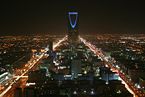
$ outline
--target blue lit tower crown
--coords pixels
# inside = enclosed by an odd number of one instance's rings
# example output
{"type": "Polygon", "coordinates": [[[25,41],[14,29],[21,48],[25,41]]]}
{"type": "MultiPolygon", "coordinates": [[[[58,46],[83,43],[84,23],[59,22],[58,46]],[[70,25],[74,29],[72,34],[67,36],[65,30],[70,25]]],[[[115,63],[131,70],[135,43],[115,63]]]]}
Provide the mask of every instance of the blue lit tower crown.
{"type": "Polygon", "coordinates": [[[69,13],[68,11],[68,36],[69,42],[74,43],[72,42],[77,42],[78,40],[78,34],[79,36],[78,29],[78,12],[74,11],[70,11],[69,13]]]}

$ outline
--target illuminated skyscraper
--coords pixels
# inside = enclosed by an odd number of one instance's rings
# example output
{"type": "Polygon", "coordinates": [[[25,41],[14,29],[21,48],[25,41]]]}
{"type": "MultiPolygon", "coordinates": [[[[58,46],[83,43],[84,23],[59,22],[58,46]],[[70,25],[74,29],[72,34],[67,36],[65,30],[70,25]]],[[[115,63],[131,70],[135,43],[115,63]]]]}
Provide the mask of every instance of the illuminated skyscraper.
{"type": "Polygon", "coordinates": [[[70,43],[74,43],[78,41],[78,34],[79,36],[78,29],[78,12],[74,11],[70,11],[69,13],[68,11],[68,39],[70,43]]]}
{"type": "Polygon", "coordinates": [[[72,78],[77,78],[79,73],[81,73],[81,61],[78,59],[74,59],[71,63],[71,70],[72,78]]]}

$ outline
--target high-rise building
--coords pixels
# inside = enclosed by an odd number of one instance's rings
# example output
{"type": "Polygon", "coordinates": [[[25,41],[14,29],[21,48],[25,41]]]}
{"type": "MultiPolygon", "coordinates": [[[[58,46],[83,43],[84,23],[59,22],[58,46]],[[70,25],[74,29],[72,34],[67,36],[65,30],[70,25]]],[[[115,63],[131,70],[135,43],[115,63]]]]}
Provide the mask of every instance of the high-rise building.
{"type": "Polygon", "coordinates": [[[53,40],[49,41],[47,54],[49,55],[49,64],[53,64],[53,60],[55,55],[53,51],[53,41],[51,41],[53,40]]]}
{"type": "Polygon", "coordinates": [[[22,97],[38,97],[36,96],[37,94],[34,89],[33,87],[28,87],[24,88],[24,96],[22,97]]]}
{"type": "Polygon", "coordinates": [[[70,11],[69,13],[68,11],[68,39],[70,43],[74,43],[78,41],[78,34],[79,36],[78,29],[78,12],[74,11],[70,11]]]}
{"type": "Polygon", "coordinates": [[[71,66],[71,73],[73,78],[77,78],[79,73],[81,73],[81,61],[77,59],[76,59],[72,61],[71,66]]]}
{"type": "Polygon", "coordinates": [[[53,41],[49,41],[48,47],[49,51],[53,51],[53,41]]]}
{"type": "Polygon", "coordinates": [[[14,93],[14,97],[22,97],[22,88],[16,88],[14,93]]]}

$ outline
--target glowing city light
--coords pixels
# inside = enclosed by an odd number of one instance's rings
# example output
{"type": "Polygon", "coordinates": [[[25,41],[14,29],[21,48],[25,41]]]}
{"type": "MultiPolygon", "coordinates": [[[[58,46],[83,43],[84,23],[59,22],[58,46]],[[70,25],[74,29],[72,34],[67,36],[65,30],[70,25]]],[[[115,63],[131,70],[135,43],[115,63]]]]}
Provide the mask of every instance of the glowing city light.
{"type": "Polygon", "coordinates": [[[58,47],[63,41],[67,40],[67,36],[68,38],[67,34],[65,37],[61,39],[55,44],[54,43],[53,50],[57,49],[55,48],[58,47]]]}
{"type": "Polygon", "coordinates": [[[77,12],[68,12],[69,16],[69,20],[72,28],[75,28],[76,24],[77,24],[78,14],[77,12]],[[71,17],[73,15],[75,15],[75,20],[73,21],[71,17]]]}

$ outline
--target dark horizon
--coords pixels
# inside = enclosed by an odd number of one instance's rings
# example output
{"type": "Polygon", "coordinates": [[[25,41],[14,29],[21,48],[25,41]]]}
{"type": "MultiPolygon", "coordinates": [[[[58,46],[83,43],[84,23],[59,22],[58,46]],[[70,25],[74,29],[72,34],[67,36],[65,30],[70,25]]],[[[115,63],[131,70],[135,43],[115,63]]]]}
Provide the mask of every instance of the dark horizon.
{"type": "Polygon", "coordinates": [[[88,34],[109,33],[119,33],[125,34],[127,33],[132,34],[145,33],[145,22],[144,3],[140,1],[120,1],[122,0],[117,1],[113,0],[109,1],[83,0],[63,0],[59,1],[55,0],[51,0],[49,1],[39,1],[41,2],[35,1],[17,1],[1,2],[0,5],[0,10],[1,14],[0,19],[0,34],[3,35],[9,35],[38,34],[42,33],[51,34],[65,34],[67,31],[67,12],[71,9],[77,9],[75,10],[79,12],[79,30],[80,34],[88,34]]]}

